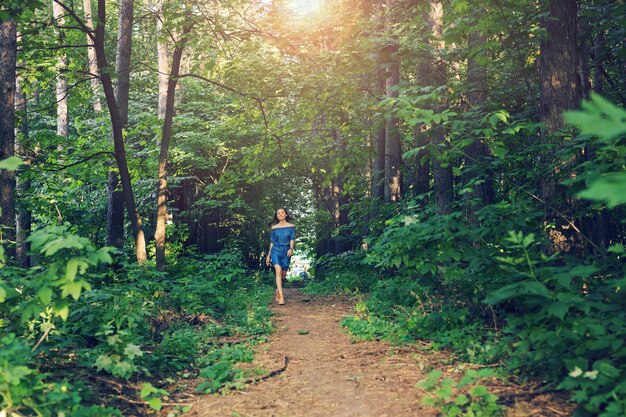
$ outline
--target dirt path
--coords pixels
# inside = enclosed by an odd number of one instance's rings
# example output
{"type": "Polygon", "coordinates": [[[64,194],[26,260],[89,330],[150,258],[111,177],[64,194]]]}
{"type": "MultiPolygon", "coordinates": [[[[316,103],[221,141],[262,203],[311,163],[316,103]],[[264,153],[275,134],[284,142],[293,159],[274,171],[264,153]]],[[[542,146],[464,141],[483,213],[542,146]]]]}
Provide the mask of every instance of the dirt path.
{"type": "MultiPolygon", "coordinates": [[[[353,313],[353,303],[334,297],[309,296],[296,289],[286,289],[286,306],[274,305],[276,331],[270,338],[269,343],[262,344],[257,350],[252,367],[262,367],[266,372],[282,368],[285,355],[290,359],[285,371],[254,385],[223,395],[209,395],[197,397],[192,409],[186,416],[201,417],[314,417],[435,417],[437,410],[425,408],[419,403],[426,393],[415,386],[433,369],[441,369],[446,376],[458,379],[461,374],[447,353],[420,350],[418,346],[394,347],[382,342],[354,342],[343,331],[339,323],[342,318],[353,313]]],[[[493,381],[488,384],[490,391],[498,395],[511,407],[506,412],[506,417],[559,417],[572,415],[573,405],[562,395],[544,394],[529,386],[493,381]]]]}
{"type": "Polygon", "coordinates": [[[264,416],[288,417],[309,416],[374,417],[433,416],[437,413],[422,409],[420,402],[421,393],[414,384],[425,376],[414,359],[408,358],[405,351],[394,355],[390,346],[379,342],[366,342],[352,343],[350,337],[343,333],[339,320],[352,312],[351,305],[336,298],[310,297],[295,289],[286,289],[286,306],[273,306],[277,331],[271,337],[269,343],[261,347],[255,358],[255,364],[269,370],[280,368],[286,355],[289,359],[288,368],[279,375],[229,395],[203,397],[193,408],[188,416],[264,416]],[[407,360],[413,363],[407,367],[407,360]]]}

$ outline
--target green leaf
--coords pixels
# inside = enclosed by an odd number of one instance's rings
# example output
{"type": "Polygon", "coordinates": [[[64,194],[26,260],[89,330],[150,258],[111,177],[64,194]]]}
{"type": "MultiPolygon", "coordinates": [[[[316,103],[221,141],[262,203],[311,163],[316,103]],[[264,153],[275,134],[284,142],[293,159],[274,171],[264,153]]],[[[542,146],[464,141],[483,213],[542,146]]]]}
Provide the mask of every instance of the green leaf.
{"type": "Polygon", "coordinates": [[[140,346],[132,344],[129,343],[125,348],[124,350],[124,354],[131,360],[138,356],[142,356],[143,352],[140,350],[140,346]]]}
{"type": "Polygon", "coordinates": [[[159,411],[162,407],[162,402],[160,398],[153,398],[149,400],[148,399],[147,404],[154,410],[159,411]]]}
{"type": "Polygon", "coordinates": [[[489,394],[489,392],[485,386],[481,385],[477,385],[470,390],[470,394],[474,397],[481,397],[487,394],[489,394]]]}
{"type": "Polygon", "coordinates": [[[19,166],[23,164],[23,162],[18,157],[12,156],[10,157],[0,161],[0,169],[8,170],[11,171],[15,171],[19,166]]]}
{"type": "Polygon", "coordinates": [[[113,362],[111,357],[105,354],[101,354],[96,360],[94,364],[94,365],[98,371],[103,370],[108,370],[112,364],[113,362]]]}
{"type": "Polygon", "coordinates": [[[562,320],[567,312],[569,311],[569,306],[566,304],[562,302],[552,302],[548,307],[548,313],[552,315],[557,317],[562,320]]]}
{"type": "Polygon", "coordinates": [[[622,172],[609,173],[592,182],[588,188],[577,195],[581,198],[597,201],[605,202],[608,208],[613,208],[621,204],[626,203],[626,171],[622,172]]]}
{"type": "Polygon", "coordinates": [[[52,298],[53,292],[51,288],[46,286],[41,288],[40,288],[37,294],[42,303],[46,305],[49,304],[52,298]]]}

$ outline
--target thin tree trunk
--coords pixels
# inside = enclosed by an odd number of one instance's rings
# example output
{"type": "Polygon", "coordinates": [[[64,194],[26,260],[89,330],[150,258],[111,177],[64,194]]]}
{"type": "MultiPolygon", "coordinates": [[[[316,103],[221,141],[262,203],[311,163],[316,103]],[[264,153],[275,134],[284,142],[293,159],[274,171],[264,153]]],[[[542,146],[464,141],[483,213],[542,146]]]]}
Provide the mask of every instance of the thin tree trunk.
{"type": "MultiPolygon", "coordinates": [[[[398,123],[398,119],[395,113],[395,109],[392,109],[388,115],[386,122],[385,170],[385,201],[399,201],[401,194],[401,166],[402,162],[401,143],[400,133],[398,123]]],[[[396,47],[391,57],[386,85],[388,98],[396,98],[399,96],[400,66],[396,56],[394,56],[396,47]]]]}
{"type": "MultiPolygon", "coordinates": [[[[374,121],[375,153],[373,162],[372,189],[372,195],[380,200],[384,200],[385,190],[384,178],[385,170],[385,158],[386,136],[385,122],[384,115],[377,115],[374,121]]],[[[376,84],[377,88],[376,93],[382,96],[385,92],[385,69],[383,65],[379,63],[377,67],[377,73],[376,84]]]]}
{"type": "MultiPolygon", "coordinates": [[[[14,126],[16,75],[17,36],[16,23],[12,21],[0,21],[0,161],[14,155],[14,141],[15,137],[14,126]]],[[[13,172],[0,169],[0,226],[0,243],[5,247],[6,253],[10,259],[15,255],[15,249],[12,245],[7,247],[5,243],[15,241],[15,176],[13,172]]]]}
{"type": "MultiPolygon", "coordinates": [[[[450,164],[438,158],[434,157],[432,161],[433,168],[434,188],[434,194],[438,212],[441,214],[446,214],[451,212],[454,199],[453,184],[453,177],[452,168],[450,164]]],[[[442,34],[443,26],[443,6],[440,0],[431,0],[429,3],[429,11],[426,17],[428,26],[432,35],[432,48],[443,48],[442,34]]],[[[436,55],[432,55],[430,65],[429,78],[432,86],[438,87],[447,83],[446,74],[445,63],[439,59],[436,55]]],[[[430,133],[434,147],[438,150],[447,150],[447,146],[445,140],[445,131],[441,125],[434,125],[431,129],[430,133]]],[[[435,111],[443,111],[446,102],[442,99],[442,103],[435,107],[435,111]]]]}
{"type": "Polygon", "coordinates": [[[156,256],[156,264],[159,271],[165,270],[165,249],[168,193],[167,188],[167,165],[173,118],[177,80],[179,74],[183,51],[187,41],[187,36],[190,31],[190,27],[186,27],[183,32],[181,39],[174,50],[172,65],[168,82],[166,109],[163,125],[159,159],[159,169],[157,189],[157,220],[155,230],[156,256]]]}
{"type": "Polygon", "coordinates": [[[163,1],[161,0],[158,5],[158,13],[156,17],[157,39],[158,80],[158,109],[157,114],[159,119],[161,120],[165,118],[166,108],[169,73],[169,56],[165,33],[163,33],[163,14],[162,9],[163,1]]]}
{"type": "Polygon", "coordinates": [[[95,41],[94,43],[97,55],[98,67],[108,109],[109,109],[113,134],[114,148],[114,152],[120,175],[126,208],[133,228],[137,261],[141,264],[146,261],[146,256],[145,237],[142,224],[142,220],[136,208],[133,190],[127,164],[123,133],[123,125],[118,108],[114,90],[107,62],[104,42],[106,15],[106,0],[98,0],[98,21],[95,33],[95,41]]]}
{"type": "MultiPolygon", "coordinates": [[[[93,108],[95,112],[102,112],[102,105],[100,101],[100,90],[98,77],[99,75],[95,50],[92,46],[87,47],[88,57],[88,61],[90,76],[92,77],[91,81],[91,85],[93,96],[93,108]]],[[[83,0],[83,5],[85,17],[85,25],[93,31],[92,6],[91,0],[83,0]]],[[[92,44],[91,38],[87,35],[87,44],[92,44]]]]}
{"type": "MultiPolygon", "coordinates": [[[[26,241],[30,234],[32,222],[32,215],[29,209],[24,205],[23,200],[24,196],[31,186],[31,179],[22,179],[27,168],[28,169],[27,165],[23,165],[18,172],[16,178],[18,206],[17,204],[16,231],[16,261],[21,267],[26,268],[30,266],[30,243],[26,241]]],[[[22,145],[27,141],[28,135],[27,104],[27,99],[22,89],[23,81],[19,76],[16,81],[15,106],[16,116],[19,116],[20,122],[16,127],[15,153],[19,156],[25,155],[27,151],[22,145]]],[[[18,43],[21,42],[21,37],[18,33],[18,43]]]]}
{"type": "Polygon", "coordinates": [[[605,46],[604,33],[601,29],[597,34],[595,39],[594,50],[594,76],[593,89],[595,93],[599,94],[603,94],[603,82],[602,69],[603,61],[605,54],[605,46]]]}
{"type": "MultiPolygon", "coordinates": [[[[67,58],[64,52],[61,52],[57,60],[56,98],[57,110],[57,135],[68,138],[69,134],[68,103],[68,94],[67,81],[65,73],[67,68],[67,58]]],[[[64,17],[65,13],[64,9],[57,3],[53,1],[53,15],[57,25],[64,25],[65,21],[64,17]]],[[[65,44],[65,34],[63,30],[59,28],[58,33],[58,40],[60,45],[65,44]]]]}
{"type": "MultiPolygon", "coordinates": [[[[128,121],[128,115],[130,80],[130,68],[132,48],[133,0],[122,0],[119,6],[118,38],[116,56],[117,81],[115,91],[116,100],[123,129],[127,129],[128,121]]],[[[119,177],[116,171],[112,170],[108,172],[107,191],[108,198],[107,211],[107,244],[119,247],[123,247],[124,237],[124,195],[119,189],[119,177]]]]}
{"type": "MultiPolygon", "coordinates": [[[[468,195],[472,198],[467,207],[467,214],[470,221],[475,221],[475,212],[494,202],[493,178],[491,172],[486,167],[490,153],[490,148],[478,137],[474,142],[465,149],[465,157],[464,183],[477,182],[471,185],[473,191],[468,195]]],[[[483,104],[486,93],[486,69],[484,65],[477,62],[476,56],[469,56],[467,66],[467,80],[469,85],[468,100],[471,107],[478,111],[483,104]]],[[[479,32],[474,32],[469,35],[468,46],[469,50],[478,50],[477,55],[483,53],[479,50],[484,47],[485,39],[479,32]]]]}
{"type": "MultiPolygon", "coordinates": [[[[335,224],[338,226],[343,226],[348,224],[347,210],[345,207],[348,201],[344,191],[344,185],[345,177],[342,170],[332,182],[332,191],[333,199],[335,224]]],[[[337,156],[342,159],[345,158],[346,145],[345,140],[338,129],[334,129],[333,135],[337,152],[337,156]]]]}

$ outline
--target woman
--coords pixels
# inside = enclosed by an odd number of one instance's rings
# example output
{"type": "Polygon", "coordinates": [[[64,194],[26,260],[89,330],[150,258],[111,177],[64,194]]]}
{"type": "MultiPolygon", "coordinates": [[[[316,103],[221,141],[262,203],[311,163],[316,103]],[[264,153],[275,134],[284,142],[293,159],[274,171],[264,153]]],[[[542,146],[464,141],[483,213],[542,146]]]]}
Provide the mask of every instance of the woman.
{"type": "Polygon", "coordinates": [[[295,234],[295,226],[290,223],[290,217],[287,211],[283,207],[276,210],[273,221],[270,223],[271,229],[270,246],[266,260],[267,265],[273,265],[276,273],[276,300],[279,305],[284,305],[283,280],[285,280],[291,257],[293,253],[295,234]]]}

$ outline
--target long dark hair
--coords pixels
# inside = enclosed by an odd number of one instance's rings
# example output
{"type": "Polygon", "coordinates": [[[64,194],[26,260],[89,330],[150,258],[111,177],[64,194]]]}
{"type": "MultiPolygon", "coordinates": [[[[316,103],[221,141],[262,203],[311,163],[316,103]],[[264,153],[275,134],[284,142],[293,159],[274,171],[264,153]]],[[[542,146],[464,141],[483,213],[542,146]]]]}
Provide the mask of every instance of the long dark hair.
{"type": "Polygon", "coordinates": [[[289,212],[283,207],[278,207],[274,212],[274,217],[272,221],[268,224],[270,227],[274,225],[279,223],[279,221],[277,217],[277,212],[282,209],[286,214],[286,218],[284,219],[288,222],[291,222],[291,218],[289,212]]]}

